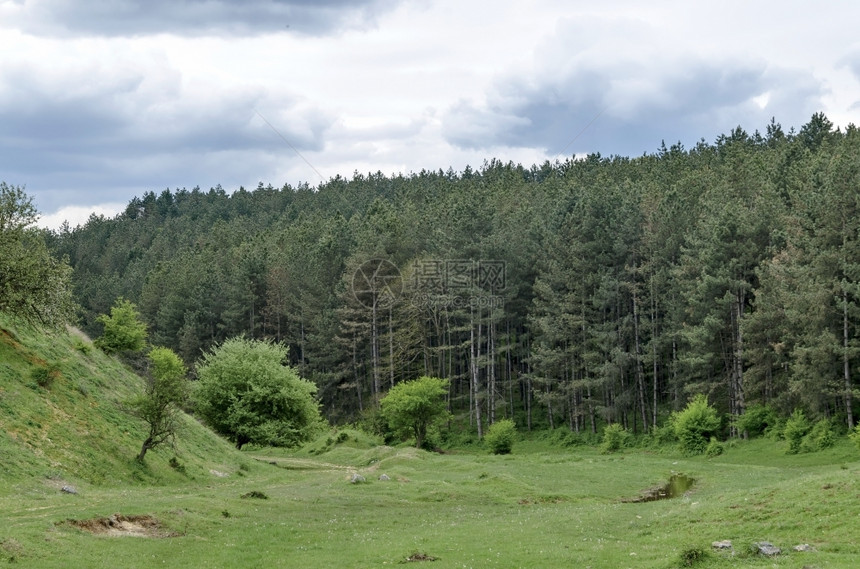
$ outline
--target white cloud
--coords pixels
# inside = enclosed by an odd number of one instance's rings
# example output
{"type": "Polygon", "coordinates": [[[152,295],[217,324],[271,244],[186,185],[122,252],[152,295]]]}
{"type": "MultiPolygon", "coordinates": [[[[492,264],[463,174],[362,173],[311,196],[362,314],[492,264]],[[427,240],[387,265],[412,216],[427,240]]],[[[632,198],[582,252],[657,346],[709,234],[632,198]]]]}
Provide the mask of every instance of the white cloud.
{"type": "Polygon", "coordinates": [[[85,224],[91,215],[104,216],[108,218],[112,218],[121,212],[125,210],[127,203],[105,203],[92,206],[66,206],[53,213],[46,215],[41,215],[37,223],[37,226],[57,231],[63,226],[64,222],[71,228],[85,224]]]}

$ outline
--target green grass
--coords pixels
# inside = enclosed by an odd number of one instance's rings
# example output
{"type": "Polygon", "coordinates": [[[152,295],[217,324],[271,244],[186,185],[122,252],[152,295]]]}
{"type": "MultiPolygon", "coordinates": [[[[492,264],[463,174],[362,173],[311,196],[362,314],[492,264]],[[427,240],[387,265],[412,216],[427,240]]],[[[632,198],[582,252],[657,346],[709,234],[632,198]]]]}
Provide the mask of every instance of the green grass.
{"type": "Polygon", "coordinates": [[[417,551],[437,558],[431,567],[680,567],[682,552],[698,548],[708,552],[696,567],[854,567],[860,550],[858,464],[855,450],[845,440],[829,451],[791,458],[765,440],[738,444],[716,460],[650,454],[636,449],[607,457],[595,449],[544,451],[521,442],[512,455],[460,454],[437,455],[409,448],[336,446],[321,456],[271,450],[242,453],[251,466],[225,477],[150,487],[89,488],[77,496],[48,492],[0,498],[5,520],[0,539],[16,544],[22,567],[114,567],[119,559],[125,567],[224,567],[383,567],[396,564],[417,551]],[[164,539],[98,537],[56,522],[115,514],[156,516],[181,536],[164,539]],[[684,472],[698,480],[688,496],[666,501],[635,504],[621,501],[666,480],[672,472],[684,472]],[[788,553],[773,559],[763,559],[746,552],[753,542],[769,540],[788,553]],[[732,539],[736,555],[711,552],[711,541],[732,539]],[[789,548],[804,542],[818,551],[798,554],[789,548]],[[349,484],[353,471],[366,476],[367,484],[349,484]],[[268,500],[242,499],[250,492],[264,493],[268,500]],[[387,483],[377,480],[383,472],[392,478],[387,483]]]}
{"type": "Polygon", "coordinates": [[[510,455],[494,456],[477,447],[441,455],[404,447],[387,447],[359,431],[343,429],[325,435],[300,450],[252,449],[239,453],[191,421],[176,450],[158,451],[142,468],[133,462],[143,428],[122,412],[119,402],[140,387],[119,365],[97,352],[75,349],[72,338],[43,339],[20,331],[0,346],[0,421],[5,429],[0,442],[0,561],[33,568],[100,567],[240,568],[269,567],[347,568],[394,567],[416,553],[434,557],[430,568],[541,567],[644,568],[705,567],[852,568],[860,555],[860,452],[843,437],[831,450],[786,456],[783,443],[760,440],[727,444],[725,454],[712,459],[685,457],[673,449],[627,449],[608,455],[589,445],[562,446],[544,436],[516,442],[510,455]],[[99,537],[62,522],[114,515],[157,517],[175,538],[99,537]],[[672,500],[634,504],[623,501],[664,482],[676,471],[697,479],[689,494],[672,500]],[[47,388],[29,386],[29,371],[39,360],[58,362],[62,374],[47,388]],[[748,552],[752,543],[767,540],[784,549],[784,555],[766,559],[748,552]],[[712,551],[711,542],[728,539],[734,543],[734,555],[712,551]],[[60,481],[76,484],[78,495],[59,492],[60,481]],[[817,551],[798,554],[791,546],[809,542],[817,551]],[[352,473],[364,475],[366,484],[350,484],[352,473]],[[175,455],[186,473],[168,465],[175,455]]]}

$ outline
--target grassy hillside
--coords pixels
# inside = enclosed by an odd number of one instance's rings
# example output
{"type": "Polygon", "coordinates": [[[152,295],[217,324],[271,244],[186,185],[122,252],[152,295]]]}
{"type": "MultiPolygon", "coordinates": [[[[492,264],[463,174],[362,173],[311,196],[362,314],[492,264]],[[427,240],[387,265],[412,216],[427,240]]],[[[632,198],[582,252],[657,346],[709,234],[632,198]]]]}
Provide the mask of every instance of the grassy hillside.
{"type": "Polygon", "coordinates": [[[0,484],[0,492],[14,491],[22,486],[43,485],[60,487],[64,484],[109,486],[133,483],[166,483],[183,481],[196,477],[213,477],[210,471],[233,472],[243,459],[231,446],[189,417],[184,417],[184,424],[175,448],[163,447],[149,453],[144,466],[133,460],[145,436],[144,423],[123,411],[123,402],[143,390],[143,380],[114,359],[106,356],[79,333],[44,333],[0,319],[0,484]],[[169,461],[175,457],[174,466],[184,466],[184,470],[170,466],[169,461]]]}

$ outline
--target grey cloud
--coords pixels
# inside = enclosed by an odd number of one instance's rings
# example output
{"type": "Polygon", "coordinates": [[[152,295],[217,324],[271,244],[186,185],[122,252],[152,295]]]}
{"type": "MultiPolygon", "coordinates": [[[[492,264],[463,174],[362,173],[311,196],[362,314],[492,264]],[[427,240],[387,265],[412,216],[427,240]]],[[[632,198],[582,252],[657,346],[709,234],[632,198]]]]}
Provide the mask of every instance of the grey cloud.
{"type": "Polygon", "coordinates": [[[20,5],[11,23],[31,33],[42,35],[136,36],[163,33],[190,35],[228,34],[249,36],[267,33],[288,32],[303,35],[322,35],[346,28],[365,28],[373,25],[378,15],[392,8],[398,2],[391,0],[183,0],[34,0],[20,5]]]}
{"type": "Polygon", "coordinates": [[[549,155],[589,152],[633,156],[657,150],[662,140],[669,144],[679,141],[689,147],[702,138],[710,141],[739,125],[748,130],[765,127],[772,116],[788,125],[797,125],[809,119],[820,103],[821,87],[811,76],[737,62],[716,63],[698,60],[677,63],[669,71],[656,64],[650,69],[621,64],[609,65],[598,70],[585,63],[568,70],[566,75],[532,79],[524,85],[519,77],[501,80],[485,106],[463,101],[450,110],[445,121],[444,133],[448,141],[460,147],[476,149],[500,146],[543,148],[549,155]],[[763,109],[752,100],[766,93],[769,100],[763,109]]]}
{"type": "Polygon", "coordinates": [[[838,64],[839,66],[848,68],[857,80],[860,80],[860,46],[856,46],[840,58],[838,64]]]}
{"type": "MultiPolygon", "coordinates": [[[[6,182],[26,186],[35,196],[40,210],[50,213],[62,203],[100,203],[110,201],[127,201],[131,194],[181,185],[208,187],[219,183],[226,187],[256,182],[285,164],[302,163],[280,135],[301,152],[321,150],[334,118],[315,107],[284,94],[264,94],[256,92],[221,92],[203,101],[171,95],[161,100],[137,94],[135,81],[129,81],[125,92],[118,95],[111,84],[85,94],[57,97],[62,85],[45,85],[19,72],[14,93],[0,97],[0,169],[6,182]],[[279,131],[277,135],[256,114],[257,109],[279,131]]],[[[308,171],[308,180],[313,180],[315,173],[308,171]]]]}

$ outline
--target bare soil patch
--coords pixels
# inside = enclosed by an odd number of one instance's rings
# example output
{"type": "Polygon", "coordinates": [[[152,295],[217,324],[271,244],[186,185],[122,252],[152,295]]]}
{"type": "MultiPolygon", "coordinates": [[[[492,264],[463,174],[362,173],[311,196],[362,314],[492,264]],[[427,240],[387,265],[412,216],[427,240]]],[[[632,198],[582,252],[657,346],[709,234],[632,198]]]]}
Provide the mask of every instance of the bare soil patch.
{"type": "Polygon", "coordinates": [[[84,520],[69,519],[59,524],[69,525],[96,535],[102,535],[116,537],[122,536],[137,537],[160,538],[175,537],[181,535],[165,529],[155,517],[149,515],[127,516],[118,513],[107,517],[95,518],[84,520]]]}
{"type": "Polygon", "coordinates": [[[422,552],[416,552],[411,555],[405,559],[405,562],[435,561],[439,558],[435,557],[422,552]]]}

